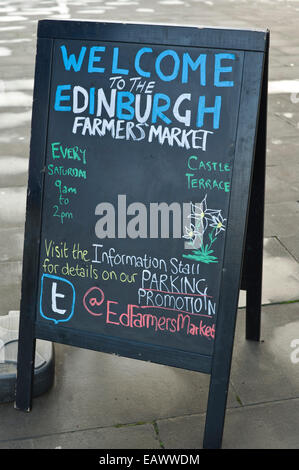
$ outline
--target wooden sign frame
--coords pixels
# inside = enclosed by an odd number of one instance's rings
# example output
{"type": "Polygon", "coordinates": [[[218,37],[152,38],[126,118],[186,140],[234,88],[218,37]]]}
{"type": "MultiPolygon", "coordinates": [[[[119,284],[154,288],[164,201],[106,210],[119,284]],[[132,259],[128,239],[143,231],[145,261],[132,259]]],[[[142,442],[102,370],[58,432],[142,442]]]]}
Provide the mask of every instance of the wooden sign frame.
{"type": "Polygon", "coordinates": [[[44,20],[39,22],[38,33],[32,124],[25,232],[17,378],[15,408],[30,411],[32,404],[32,390],[36,339],[41,339],[158,363],[211,374],[204,440],[204,448],[221,448],[235,330],[235,325],[240,287],[247,291],[246,324],[246,338],[258,341],[260,336],[263,241],[267,99],[269,32],[154,25],[44,20]],[[41,239],[41,226],[43,206],[43,187],[45,164],[53,44],[56,39],[96,40],[129,43],[206,47],[216,49],[244,51],[244,64],[235,148],[235,153],[228,221],[213,356],[206,356],[184,351],[88,333],[83,334],[74,330],[36,323],[36,310],[38,290],[38,273],[41,239]]]}

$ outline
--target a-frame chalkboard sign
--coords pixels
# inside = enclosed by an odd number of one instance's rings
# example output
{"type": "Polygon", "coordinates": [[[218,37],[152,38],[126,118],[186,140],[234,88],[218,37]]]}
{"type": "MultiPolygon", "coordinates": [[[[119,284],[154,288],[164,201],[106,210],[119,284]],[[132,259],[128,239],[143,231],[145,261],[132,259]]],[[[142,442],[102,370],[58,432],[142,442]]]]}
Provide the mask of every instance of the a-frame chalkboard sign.
{"type": "Polygon", "coordinates": [[[31,407],[35,342],[37,338],[211,374],[204,443],[205,448],[221,447],[232,354],[239,289],[247,290],[247,338],[258,340],[260,327],[263,223],[267,104],[268,32],[174,26],[43,20],[38,23],[38,33],[23,268],[16,399],[15,408],[28,411],[31,407]]]}

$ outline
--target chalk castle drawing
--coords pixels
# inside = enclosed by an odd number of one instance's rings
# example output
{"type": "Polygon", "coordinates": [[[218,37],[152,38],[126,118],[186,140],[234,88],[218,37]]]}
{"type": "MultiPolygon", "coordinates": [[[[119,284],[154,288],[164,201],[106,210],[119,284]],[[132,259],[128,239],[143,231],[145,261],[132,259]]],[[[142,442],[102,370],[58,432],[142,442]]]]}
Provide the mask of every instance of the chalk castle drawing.
{"type": "Polygon", "coordinates": [[[191,254],[183,254],[182,257],[208,264],[218,262],[218,258],[214,255],[214,251],[212,247],[221,232],[225,231],[226,227],[225,225],[226,219],[224,219],[219,209],[209,209],[207,205],[207,194],[199,205],[191,204],[191,214],[187,217],[191,219],[189,226],[185,226],[185,234],[182,236],[189,241],[189,243],[194,249],[191,254]]]}

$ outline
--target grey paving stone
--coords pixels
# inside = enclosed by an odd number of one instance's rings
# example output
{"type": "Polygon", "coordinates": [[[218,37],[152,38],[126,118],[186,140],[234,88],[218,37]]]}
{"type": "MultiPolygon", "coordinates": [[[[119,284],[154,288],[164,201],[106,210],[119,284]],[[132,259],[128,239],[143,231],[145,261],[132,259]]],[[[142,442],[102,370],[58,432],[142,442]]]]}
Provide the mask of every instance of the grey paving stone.
{"type": "Polygon", "coordinates": [[[225,429],[223,439],[223,448],[234,449],[299,449],[299,437],[298,422],[297,418],[299,409],[299,399],[287,401],[289,402],[284,401],[262,405],[247,407],[238,414],[238,410],[229,410],[227,416],[225,429]]]}
{"type": "MultiPolygon", "coordinates": [[[[24,131],[17,134],[15,130],[11,130],[4,133],[2,132],[0,136],[0,155],[2,156],[13,155],[17,155],[28,159],[29,153],[29,147],[30,137],[26,129],[22,129],[24,131]]],[[[3,184],[3,186],[7,186],[7,184],[3,184]]],[[[26,183],[27,186],[27,180],[26,183]]]]}
{"type": "Polygon", "coordinates": [[[201,449],[203,446],[203,441],[205,422],[205,413],[200,415],[184,416],[162,420],[158,420],[157,425],[161,442],[165,449],[201,449]]]}
{"type": "Polygon", "coordinates": [[[28,158],[17,157],[11,156],[4,156],[0,158],[0,187],[19,186],[27,186],[28,172],[28,158]]]}
{"type": "MultiPolygon", "coordinates": [[[[268,113],[268,120],[273,115],[277,113],[291,113],[294,115],[298,115],[298,102],[293,94],[293,90],[298,88],[298,82],[296,70],[292,78],[295,80],[291,80],[287,77],[284,77],[280,80],[272,82],[269,82],[268,105],[269,106],[268,113]],[[296,82],[296,87],[291,87],[290,85],[296,82]]],[[[293,66],[289,68],[293,71],[293,66]]]]}
{"type": "MultiPolygon", "coordinates": [[[[274,138],[268,139],[267,144],[267,179],[270,175],[268,173],[268,166],[279,165],[284,165],[288,167],[292,168],[292,166],[298,164],[299,146],[299,140],[296,136],[283,141],[279,135],[274,138]]],[[[267,184],[266,195],[267,199],[269,199],[268,194],[268,186],[267,184]]]]}
{"type": "Polygon", "coordinates": [[[12,262],[6,262],[0,263],[0,315],[7,315],[10,310],[20,310],[21,286],[22,261],[14,261],[12,262]]]}
{"type": "MultiPolygon", "coordinates": [[[[297,261],[282,243],[276,238],[276,234],[280,236],[281,231],[285,229],[283,216],[281,219],[281,225],[276,229],[277,219],[277,214],[282,213],[278,210],[273,220],[269,220],[269,215],[266,216],[265,231],[268,235],[271,233],[275,235],[264,239],[263,264],[262,304],[268,304],[299,299],[299,266],[297,261]]],[[[246,296],[245,291],[241,291],[239,298],[239,307],[244,307],[246,304],[246,296]]],[[[286,226],[290,221],[290,217],[286,217],[286,226]]],[[[295,232],[294,237],[298,238],[295,232]]]]}
{"type": "MultiPolygon", "coordinates": [[[[36,435],[41,435],[74,431],[92,427],[102,427],[139,422],[151,422],[157,418],[204,412],[206,405],[209,382],[208,375],[115,356],[57,344],[55,348],[56,354],[55,386],[45,394],[34,399],[32,412],[25,414],[15,410],[12,403],[0,405],[1,424],[0,429],[0,440],[23,439],[32,436],[32,428],[36,435]]],[[[239,406],[233,387],[229,395],[230,407],[239,406]]]]}
{"type": "MultiPolygon", "coordinates": [[[[259,343],[244,340],[244,316],[240,311],[238,315],[236,338],[232,366],[232,380],[243,405],[248,405],[237,409],[227,409],[223,443],[223,448],[244,449],[254,449],[263,448],[268,449],[299,448],[299,432],[297,420],[299,404],[299,380],[297,371],[298,363],[292,363],[290,355],[293,350],[291,344],[299,330],[298,317],[298,303],[264,307],[263,312],[262,322],[263,342],[259,343]]],[[[200,415],[184,416],[158,421],[158,427],[160,439],[166,449],[174,448],[193,449],[201,448],[205,421],[205,413],[200,415]]]]}
{"type": "Polygon", "coordinates": [[[299,303],[272,305],[263,307],[261,327],[262,341],[258,342],[245,340],[245,311],[241,310],[238,314],[231,373],[231,380],[237,395],[243,405],[249,405],[277,400],[299,398],[299,377],[298,370],[299,364],[293,363],[291,354],[295,351],[291,345],[292,341],[299,338],[299,303]]]}
{"type": "MultiPolygon", "coordinates": [[[[34,60],[32,60],[32,56],[27,56],[27,63],[22,65],[21,70],[16,60],[8,67],[1,67],[1,80],[15,80],[17,77],[21,79],[32,79],[34,76],[34,60]]],[[[11,39],[17,39],[16,35],[16,31],[4,31],[0,31],[3,38],[4,32],[7,39],[7,45],[10,43],[11,39]]],[[[2,43],[2,46],[5,46],[5,43],[2,43]]],[[[28,34],[26,32],[26,37],[28,34]]],[[[30,33],[33,34],[33,32],[30,33]]],[[[15,57],[16,59],[16,54],[15,57]]]]}
{"type": "Polygon", "coordinates": [[[299,130],[296,126],[296,123],[289,119],[289,120],[283,116],[283,113],[277,114],[272,113],[268,116],[267,127],[267,131],[268,139],[272,140],[277,139],[285,140],[287,145],[287,139],[294,136],[299,137],[299,130]]]}
{"type": "Polygon", "coordinates": [[[0,262],[14,261],[18,261],[22,260],[23,251],[24,231],[22,228],[10,228],[6,229],[0,229],[0,241],[1,239],[0,248],[0,262]]]}
{"type": "Polygon", "coordinates": [[[290,236],[281,236],[279,237],[280,241],[286,248],[296,260],[298,263],[299,261],[299,251],[298,232],[296,235],[296,233],[290,236]]]}
{"type": "Polygon", "coordinates": [[[13,227],[24,226],[25,219],[26,196],[27,192],[26,187],[2,187],[0,190],[0,227],[3,228],[13,227]]]}
{"type": "Polygon", "coordinates": [[[279,202],[267,203],[265,207],[265,219],[264,234],[266,238],[274,237],[283,238],[281,237],[297,236],[298,240],[298,232],[297,228],[299,219],[299,203],[294,199],[291,201],[283,201],[279,202]]]}
{"type": "MultiPolygon", "coordinates": [[[[288,401],[284,401],[252,406],[233,410],[231,409],[227,410],[224,429],[222,449],[299,449],[299,432],[298,425],[299,399],[288,401]]],[[[166,449],[198,449],[202,448],[204,429],[205,415],[193,415],[157,421],[161,441],[166,449]]]]}
{"type": "MultiPolygon", "coordinates": [[[[159,449],[160,445],[152,424],[135,424],[127,426],[88,429],[80,431],[74,431],[66,433],[54,434],[41,437],[39,436],[34,436],[34,430],[32,430],[33,436],[26,439],[4,441],[0,441],[0,449],[159,449]]],[[[99,453],[98,459],[101,455],[99,453]]]]}
{"type": "MultiPolygon", "coordinates": [[[[266,176],[266,203],[279,203],[289,201],[296,202],[299,198],[299,164],[294,164],[290,165],[279,165],[267,167],[266,176]]],[[[292,220],[290,217],[290,222],[292,220]]]]}

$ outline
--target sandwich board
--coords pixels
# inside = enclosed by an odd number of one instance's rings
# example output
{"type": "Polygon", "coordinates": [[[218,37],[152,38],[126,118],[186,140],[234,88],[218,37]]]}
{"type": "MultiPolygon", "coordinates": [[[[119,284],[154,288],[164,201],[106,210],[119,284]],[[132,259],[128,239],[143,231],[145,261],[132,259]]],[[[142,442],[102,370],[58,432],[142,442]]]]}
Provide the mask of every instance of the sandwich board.
{"type": "Polygon", "coordinates": [[[210,385],[203,447],[221,448],[239,293],[241,288],[247,291],[246,339],[259,340],[261,306],[267,98],[269,32],[193,27],[71,21],[41,20],[38,25],[37,48],[24,249],[16,398],[15,408],[30,411],[32,403],[32,387],[36,338],[210,374],[210,385]]]}

